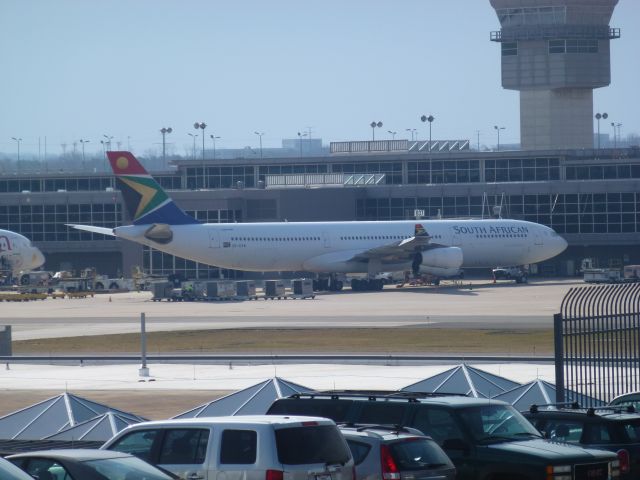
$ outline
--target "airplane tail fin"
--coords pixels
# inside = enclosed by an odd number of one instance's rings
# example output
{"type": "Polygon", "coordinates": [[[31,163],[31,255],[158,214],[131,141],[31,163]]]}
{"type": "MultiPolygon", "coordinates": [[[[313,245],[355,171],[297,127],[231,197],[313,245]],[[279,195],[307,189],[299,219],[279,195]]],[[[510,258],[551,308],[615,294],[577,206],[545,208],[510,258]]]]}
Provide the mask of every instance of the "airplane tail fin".
{"type": "Polygon", "coordinates": [[[417,237],[425,236],[427,237],[429,236],[427,232],[422,224],[415,224],[414,236],[417,237]]]}
{"type": "Polygon", "coordinates": [[[123,151],[108,151],[107,155],[116,179],[117,186],[121,191],[128,211],[135,225],[142,225],[160,223],[172,225],[195,224],[200,223],[177,206],[157,182],[148,173],[131,152],[123,151]]]}

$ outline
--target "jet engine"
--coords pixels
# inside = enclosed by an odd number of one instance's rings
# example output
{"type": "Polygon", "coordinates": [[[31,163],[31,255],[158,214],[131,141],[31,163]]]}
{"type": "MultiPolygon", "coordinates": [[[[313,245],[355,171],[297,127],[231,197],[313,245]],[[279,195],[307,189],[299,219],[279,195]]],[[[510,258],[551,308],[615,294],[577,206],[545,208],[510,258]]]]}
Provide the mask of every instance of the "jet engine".
{"type": "Polygon", "coordinates": [[[427,274],[439,277],[445,278],[457,276],[460,272],[460,268],[463,262],[463,251],[458,247],[438,247],[416,253],[412,263],[412,268],[414,275],[423,274],[427,274]]]}
{"type": "Polygon", "coordinates": [[[154,224],[144,232],[144,237],[152,241],[156,242],[160,244],[166,244],[170,243],[173,239],[173,233],[169,224],[154,224]]]}

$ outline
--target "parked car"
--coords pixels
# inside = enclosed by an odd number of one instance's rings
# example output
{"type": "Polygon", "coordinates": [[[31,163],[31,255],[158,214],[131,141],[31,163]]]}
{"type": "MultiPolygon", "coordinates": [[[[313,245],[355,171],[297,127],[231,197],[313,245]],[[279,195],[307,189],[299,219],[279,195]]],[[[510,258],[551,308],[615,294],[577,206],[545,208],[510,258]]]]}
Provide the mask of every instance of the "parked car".
{"type": "Polygon", "coordinates": [[[276,400],[269,409],[269,414],[314,415],[328,417],[340,423],[368,423],[410,426],[433,438],[443,449],[455,465],[458,480],[580,480],[609,480],[619,478],[619,461],[616,454],[602,450],[590,449],[564,443],[556,443],[544,438],[514,407],[501,401],[472,397],[408,392],[357,392],[353,391],[341,392],[332,391],[301,394],[276,400]]]}
{"type": "Polygon", "coordinates": [[[72,479],[83,480],[174,480],[179,478],[168,472],[163,471],[131,455],[123,453],[93,449],[63,449],[61,450],[52,450],[36,451],[12,455],[6,458],[15,465],[27,473],[29,478],[39,480],[68,480],[72,479]]]}
{"type": "Polygon", "coordinates": [[[617,454],[620,462],[621,479],[640,479],[640,417],[633,407],[618,406],[610,407],[581,409],[578,405],[568,408],[556,408],[546,409],[533,405],[528,412],[523,412],[526,418],[549,439],[595,448],[608,450],[617,454]]]}
{"type": "Polygon", "coordinates": [[[354,463],[346,442],[334,422],[325,418],[294,416],[275,416],[257,415],[166,420],[140,423],[127,427],[107,442],[100,448],[130,453],[185,478],[197,478],[201,480],[215,480],[220,478],[254,480],[354,480],[354,463]]]}
{"type": "Polygon", "coordinates": [[[611,406],[633,406],[636,412],[640,412],[640,392],[631,392],[619,396],[613,399],[609,404],[611,406]]]}
{"type": "Polygon", "coordinates": [[[34,477],[28,474],[7,460],[0,457],[0,479],[5,480],[34,480],[34,477]]]}
{"type": "Polygon", "coordinates": [[[340,430],[348,444],[355,462],[356,480],[371,480],[401,478],[411,478],[447,480],[454,480],[456,471],[452,462],[434,440],[421,434],[418,430],[406,427],[375,425],[340,425],[340,430]]]}

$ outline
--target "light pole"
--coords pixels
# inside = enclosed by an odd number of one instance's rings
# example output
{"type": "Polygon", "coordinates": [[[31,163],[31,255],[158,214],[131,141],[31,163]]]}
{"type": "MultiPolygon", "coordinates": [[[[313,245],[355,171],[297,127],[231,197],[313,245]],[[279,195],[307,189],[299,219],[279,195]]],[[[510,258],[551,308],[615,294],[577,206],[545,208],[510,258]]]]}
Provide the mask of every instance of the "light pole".
{"type": "Polygon", "coordinates": [[[159,130],[162,135],[162,168],[164,169],[166,166],[166,134],[169,134],[173,131],[171,127],[163,127],[159,130]]]}
{"type": "Polygon", "coordinates": [[[196,134],[188,133],[188,135],[192,137],[193,141],[193,160],[195,160],[196,156],[196,151],[195,142],[198,135],[196,134]]]}
{"type": "Polygon", "coordinates": [[[18,137],[12,137],[11,136],[12,140],[16,141],[17,145],[17,167],[18,175],[20,172],[20,144],[23,139],[18,137]]]}
{"type": "Polygon", "coordinates": [[[383,122],[380,121],[376,122],[374,121],[370,123],[371,129],[372,127],[372,141],[375,141],[375,127],[380,128],[383,126],[383,122]]]}
{"type": "Polygon", "coordinates": [[[619,123],[612,122],[611,125],[613,127],[614,139],[614,148],[617,148],[617,142],[620,138],[620,133],[619,133],[621,125],[623,124],[619,123]]]}
{"type": "Polygon", "coordinates": [[[423,123],[428,121],[429,125],[429,146],[428,150],[430,154],[431,151],[431,145],[432,135],[431,137],[432,129],[432,124],[435,119],[436,118],[432,115],[423,115],[419,118],[423,123]]]}
{"type": "Polygon", "coordinates": [[[216,139],[220,139],[222,137],[218,136],[213,135],[215,134],[210,134],[210,138],[212,139],[213,147],[213,158],[215,161],[216,157],[216,139]]]}
{"type": "MultiPolygon", "coordinates": [[[[205,122],[194,122],[194,129],[202,129],[202,184],[202,188],[206,188],[205,155],[205,129],[207,126],[205,122]]],[[[195,158],[195,152],[194,154],[194,160],[195,158]]]]}
{"type": "Polygon", "coordinates": [[[255,133],[259,138],[260,156],[261,161],[263,158],[263,154],[262,137],[265,133],[266,132],[262,132],[254,131],[254,135],[255,133]]]}
{"type": "Polygon", "coordinates": [[[85,166],[85,144],[90,142],[89,140],[81,139],[78,141],[81,143],[82,147],[82,169],[84,172],[85,166]]]}
{"type": "Polygon", "coordinates": [[[392,135],[392,140],[395,140],[395,137],[397,133],[398,132],[389,130],[388,129],[388,133],[392,135]]]}
{"type": "Polygon", "coordinates": [[[302,156],[302,137],[308,136],[308,133],[303,133],[299,132],[297,133],[299,140],[299,158],[303,157],[302,156]]]}
{"type": "Polygon", "coordinates": [[[413,128],[407,128],[404,130],[410,132],[411,136],[411,140],[414,141],[416,135],[417,129],[413,128]]]}
{"type": "Polygon", "coordinates": [[[608,117],[608,115],[605,111],[605,113],[597,113],[596,112],[595,117],[597,121],[597,148],[599,151],[601,147],[600,134],[600,121],[601,119],[605,119],[605,121],[608,117]]]}
{"type": "Polygon", "coordinates": [[[199,123],[197,122],[194,123],[194,127],[197,131],[197,129],[201,129],[203,130],[202,137],[202,160],[204,164],[205,156],[205,135],[204,131],[207,126],[206,123],[202,122],[199,123]]]}
{"type": "Polygon", "coordinates": [[[107,150],[109,151],[111,150],[111,146],[112,140],[114,137],[115,136],[109,136],[105,134],[103,134],[103,138],[104,137],[107,139],[105,143],[106,145],[107,150]]]}
{"type": "Polygon", "coordinates": [[[500,130],[505,130],[505,127],[500,127],[496,125],[494,125],[494,129],[496,130],[497,134],[497,150],[500,151],[500,130]]]}

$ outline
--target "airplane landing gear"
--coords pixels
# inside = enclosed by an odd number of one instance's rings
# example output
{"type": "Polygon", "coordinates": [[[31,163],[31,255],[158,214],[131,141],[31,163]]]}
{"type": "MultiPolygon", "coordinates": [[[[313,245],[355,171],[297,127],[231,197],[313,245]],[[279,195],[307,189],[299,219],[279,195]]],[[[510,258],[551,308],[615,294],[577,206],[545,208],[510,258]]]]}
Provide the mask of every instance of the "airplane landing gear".
{"type": "Polygon", "coordinates": [[[328,277],[319,278],[313,281],[313,287],[314,291],[332,291],[336,292],[342,290],[344,285],[343,281],[339,279],[336,275],[333,274],[328,277]]]}
{"type": "Polygon", "coordinates": [[[384,283],[382,279],[351,279],[351,287],[353,291],[381,291],[384,287],[384,283]]]}

